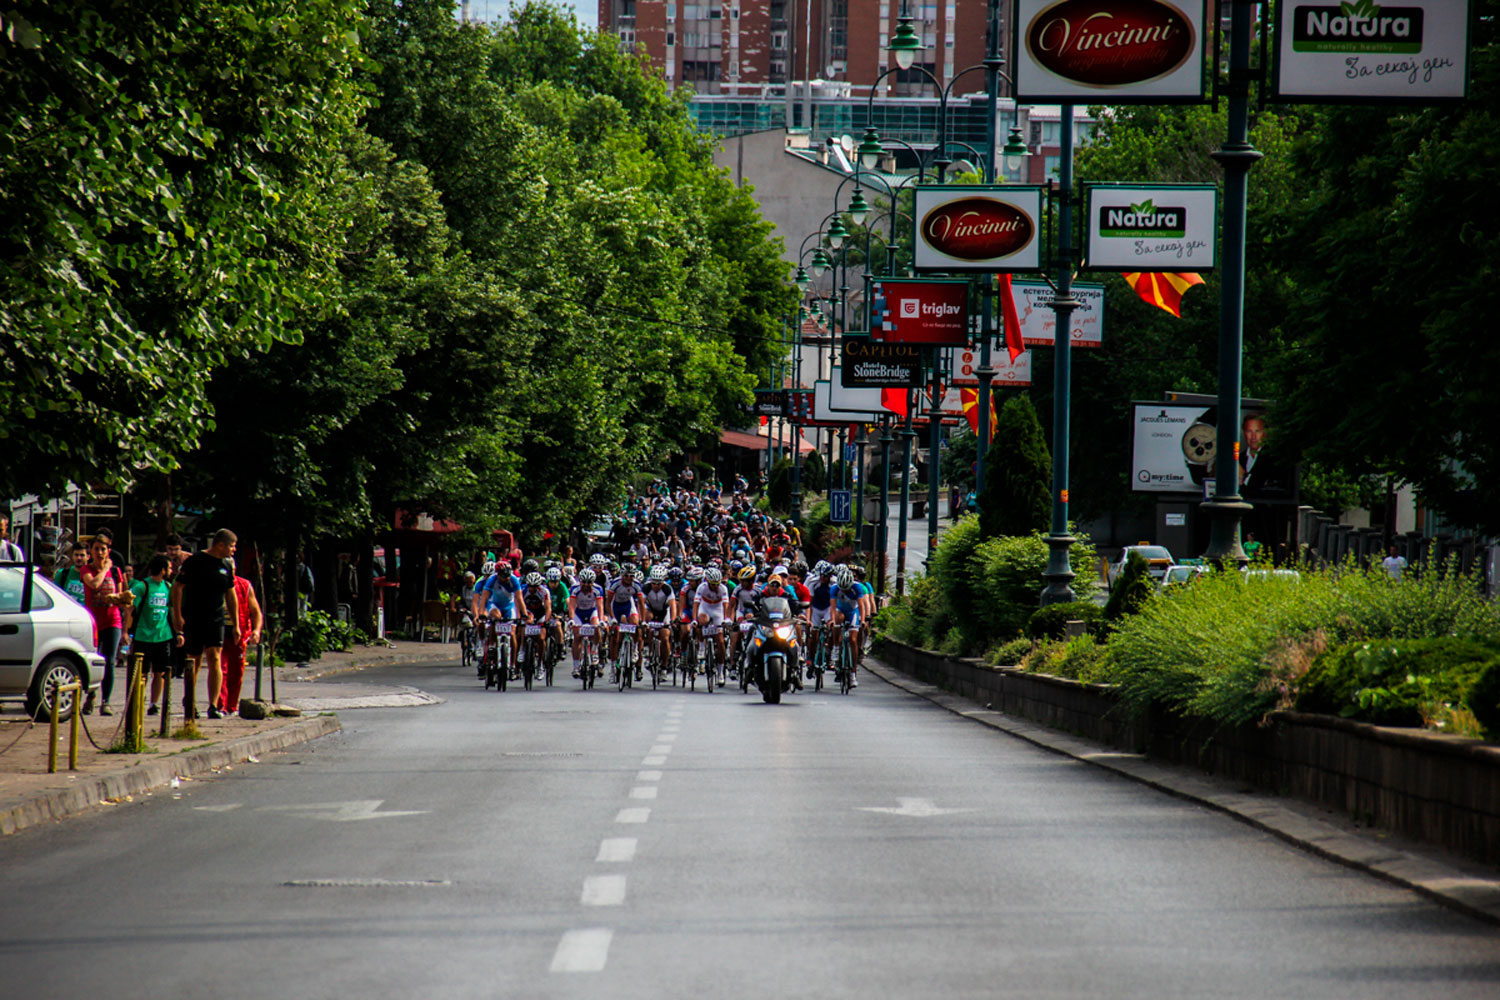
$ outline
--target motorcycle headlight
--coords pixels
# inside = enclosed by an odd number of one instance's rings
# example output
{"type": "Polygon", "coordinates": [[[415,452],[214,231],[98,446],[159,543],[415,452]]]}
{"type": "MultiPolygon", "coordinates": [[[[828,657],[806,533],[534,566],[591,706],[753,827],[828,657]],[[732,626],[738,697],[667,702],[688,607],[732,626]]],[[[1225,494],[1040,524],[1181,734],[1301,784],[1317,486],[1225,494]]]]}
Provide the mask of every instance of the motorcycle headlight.
{"type": "Polygon", "coordinates": [[[791,641],[795,634],[795,628],[791,625],[783,625],[775,627],[774,631],[776,636],[783,641],[791,641]]]}

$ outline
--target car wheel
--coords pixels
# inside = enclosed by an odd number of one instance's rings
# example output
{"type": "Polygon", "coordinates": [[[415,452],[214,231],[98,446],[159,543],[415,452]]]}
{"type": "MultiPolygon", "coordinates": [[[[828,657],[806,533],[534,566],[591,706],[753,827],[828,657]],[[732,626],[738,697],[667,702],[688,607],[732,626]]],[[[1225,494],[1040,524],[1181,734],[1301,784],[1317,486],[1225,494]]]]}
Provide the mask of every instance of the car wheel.
{"type": "MultiPolygon", "coordinates": [[[[60,654],[53,654],[45,659],[35,674],[32,685],[27,694],[25,706],[28,715],[39,720],[50,718],[51,692],[54,680],[58,686],[66,686],[77,682],[80,678],[78,667],[72,660],[60,654]]],[[[76,696],[74,692],[65,692],[59,696],[59,722],[70,719],[76,706],[76,696]]]]}

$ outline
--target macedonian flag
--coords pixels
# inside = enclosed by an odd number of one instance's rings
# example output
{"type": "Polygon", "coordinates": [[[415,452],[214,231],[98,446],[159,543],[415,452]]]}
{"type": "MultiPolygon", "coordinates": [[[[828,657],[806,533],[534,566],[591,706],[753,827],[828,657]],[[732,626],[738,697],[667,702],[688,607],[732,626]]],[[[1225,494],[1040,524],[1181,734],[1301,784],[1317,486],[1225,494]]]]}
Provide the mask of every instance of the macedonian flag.
{"type": "MultiPolygon", "coordinates": [[[[971,429],[977,436],[979,432],[979,390],[972,388],[960,388],[960,402],[971,429]]],[[[994,441],[997,425],[996,399],[993,391],[991,395],[990,418],[990,442],[994,441]]]]}
{"type": "Polygon", "coordinates": [[[1197,273],[1131,272],[1122,274],[1124,278],[1144,301],[1157,306],[1180,318],[1180,304],[1182,296],[1189,288],[1204,283],[1204,279],[1197,273]]]}

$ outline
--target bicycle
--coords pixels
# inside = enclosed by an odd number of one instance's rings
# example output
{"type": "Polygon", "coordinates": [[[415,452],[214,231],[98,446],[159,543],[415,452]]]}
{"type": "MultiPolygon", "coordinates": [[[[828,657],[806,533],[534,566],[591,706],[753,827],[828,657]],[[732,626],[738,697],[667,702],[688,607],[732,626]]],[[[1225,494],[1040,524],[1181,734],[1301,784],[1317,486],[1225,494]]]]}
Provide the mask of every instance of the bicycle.
{"type": "MultiPolygon", "coordinates": [[[[684,637],[678,664],[682,673],[682,686],[695,687],[696,675],[699,661],[698,652],[700,644],[689,631],[684,637]]],[[[674,687],[678,681],[674,673],[674,687]]]]}
{"type": "Polygon", "coordinates": [[[824,684],[824,674],[828,667],[831,642],[829,623],[825,622],[814,628],[812,649],[809,655],[810,668],[814,676],[815,691],[822,691],[824,684]]]}
{"type": "Polygon", "coordinates": [[[510,673],[512,636],[514,629],[514,623],[508,621],[491,623],[493,639],[490,645],[491,655],[486,680],[486,688],[490,687],[493,682],[497,691],[502,692],[506,690],[510,673]]]}
{"type": "Polygon", "coordinates": [[[665,622],[649,622],[648,626],[650,633],[649,641],[644,646],[646,669],[650,672],[653,691],[659,687],[662,672],[665,668],[666,659],[665,652],[665,641],[661,632],[669,625],[665,622]]]}
{"type": "Polygon", "coordinates": [[[553,686],[555,668],[563,654],[563,644],[559,641],[556,629],[556,621],[548,623],[546,648],[544,653],[545,675],[545,683],[547,687],[553,686]]]}
{"type": "Polygon", "coordinates": [[[634,663],[634,652],[636,625],[621,622],[617,627],[619,634],[619,644],[615,667],[617,676],[618,690],[623,691],[632,686],[632,678],[634,663]]]}
{"type": "Polygon", "coordinates": [[[712,695],[717,672],[719,668],[718,653],[718,644],[713,640],[722,633],[722,625],[707,625],[702,628],[703,640],[701,662],[706,680],[706,691],[712,695]]]}
{"type": "Polygon", "coordinates": [[[473,665],[476,658],[474,646],[474,630],[472,616],[465,610],[462,623],[459,627],[457,636],[461,651],[461,666],[465,668],[473,665]]]}
{"type": "Polygon", "coordinates": [[[524,627],[524,644],[521,651],[524,661],[522,668],[522,679],[526,691],[532,690],[534,680],[541,662],[543,643],[542,633],[545,626],[538,623],[527,623],[524,627]]]}
{"type": "Polygon", "coordinates": [[[591,624],[581,624],[574,627],[581,642],[582,658],[580,666],[580,674],[583,690],[593,689],[598,670],[597,659],[596,626],[591,624]]]}
{"type": "Polygon", "coordinates": [[[846,624],[842,624],[841,628],[839,661],[836,670],[837,677],[839,681],[841,694],[848,694],[852,686],[855,660],[853,646],[854,631],[846,624]]]}

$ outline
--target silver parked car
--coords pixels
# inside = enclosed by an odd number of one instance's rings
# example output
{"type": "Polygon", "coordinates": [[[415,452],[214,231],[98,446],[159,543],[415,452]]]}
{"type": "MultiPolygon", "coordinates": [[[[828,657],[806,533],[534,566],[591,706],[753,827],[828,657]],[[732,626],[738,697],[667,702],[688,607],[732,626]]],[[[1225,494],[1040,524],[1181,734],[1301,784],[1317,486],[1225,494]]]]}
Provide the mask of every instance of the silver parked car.
{"type": "MultiPolygon", "coordinates": [[[[97,651],[97,638],[93,616],[46,576],[28,564],[0,563],[0,699],[24,698],[27,714],[39,719],[49,718],[53,682],[64,686],[81,679],[87,690],[97,689],[102,680],[104,661],[97,651]]],[[[59,698],[59,719],[68,719],[78,704],[73,694],[67,692],[59,698]]]]}

